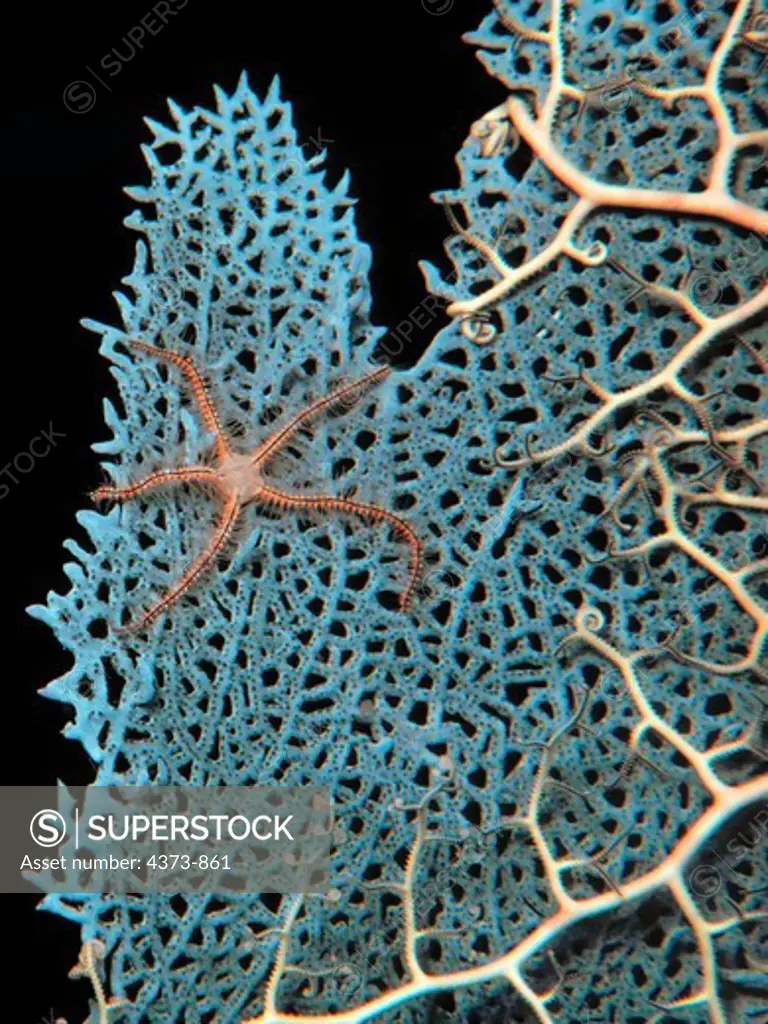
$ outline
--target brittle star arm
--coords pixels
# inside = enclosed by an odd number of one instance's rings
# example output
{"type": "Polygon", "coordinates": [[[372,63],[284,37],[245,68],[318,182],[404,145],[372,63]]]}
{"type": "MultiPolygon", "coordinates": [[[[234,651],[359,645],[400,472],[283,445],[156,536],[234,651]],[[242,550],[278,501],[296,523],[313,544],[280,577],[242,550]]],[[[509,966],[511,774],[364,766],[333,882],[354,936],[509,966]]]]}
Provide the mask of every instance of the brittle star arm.
{"type": "Polygon", "coordinates": [[[386,366],[371,372],[360,379],[340,386],[296,415],[282,428],[273,435],[257,450],[252,459],[254,465],[262,464],[272,455],[278,452],[300,428],[325,410],[384,379],[391,372],[390,367],[386,366]]]}
{"type": "Polygon", "coordinates": [[[103,500],[115,502],[123,502],[138,498],[162,486],[183,483],[198,483],[216,486],[218,481],[217,473],[213,468],[205,466],[191,466],[171,470],[155,472],[131,485],[122,488],[109,485],[102,485],[92,492],[91,497],[94,502],[103,500]]]}
{"type": "Polygon", "coordinates": [[[402,610],[407,609],[413,597],[420,577],[423,561],[421,542],[415,532],[405,521],[395,514],[376,505],[362,502],[356,500],[322,495],[312,496],[291,495],[271,486],[263,486],[259,491],[259,499],[278,508],[310,511],[320,509],[330,509],[354,515],[364,519],[388,523],[409,545],[412,557],[407,585],[401,596],[400,605],[402,610]]]}
{"type": "Polygon", "coordinates": [[[231,537],[233,530],[241,509],[240,495],[235,490],[228,499],[223,515],[212,540],[202,555],[198,557],[175,586],[162,598],[145,612],[135,621],[117,629],[118,633],[124,634],[137,632],[148,626],[173,605],[198,579],[214,562],[231,537]]]}
{"type": "Polygon", "coordinates": [[[171,363],[181,371],[190,385],[206,428],[215,438],[215,450],[219,459],[232,453],[231,444],[217,411],[208,393],[208,386],[204,378],[190,358],[171,351],[159,349],[132,338],[128,343],[133,347],[147,354],[171,363]]]}

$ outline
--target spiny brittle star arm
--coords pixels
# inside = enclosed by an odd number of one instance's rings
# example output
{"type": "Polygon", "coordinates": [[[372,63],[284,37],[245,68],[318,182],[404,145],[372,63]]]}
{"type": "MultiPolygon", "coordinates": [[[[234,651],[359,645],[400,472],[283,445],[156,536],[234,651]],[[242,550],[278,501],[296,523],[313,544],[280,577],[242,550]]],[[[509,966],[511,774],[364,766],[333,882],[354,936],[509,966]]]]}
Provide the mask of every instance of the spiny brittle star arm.
{"type": "Polygon", "coordinates": [[[128,342],[132,347],[154,357],[170,362],[182,372],[190,385],[207,430],[214,435],[216,455],[221,458],[233,453],[228,436],[217,411],[209,395],[209,386],[191,359],[171,351],[159,349],[136,339],[132,339],[128,342]]]}
{"type": "Polygon", "coordinates": [[[121,488],[108,485],[103,485],[92,492],[91,499],[96,502],[103,500],[117,502],[128,501],[142,496],[164,485],[192,482],[217,486],[218,479],[216,471],[212,467],[200,466],[193,466],[156,472],[129,486],[121,488]]]}
{"type": "Polygon", "coordinates": [[[322,495],[310,496],[302,496],[289,494],[270,486],[263,486],[260,490],[259,498],[278,508],[300,510],[331,509],[375,521],[388,523],[395,531],[403,537],[410,547],[412,556],[407,585],[400,598],[401,611],[408,608],[415,592],[421,572],[423,561],[421,541],[411,527],[397,515],[379,506],[350,499],[322,495]]]}
{"type": "Polygon", "coordinates": [[[266,441],[254,454],[252,461],[255,465],[263,464],[269,457],[281,449],[299,429],[325,410],[382,380],[392,371],[386,365],[355,381],[341,385],[328,395],[311,404],[308,408],[294,416],[289,422],[266,441]]]}
{"type": "Polygon", "coordinates": [[[92,494],[94,500],[128,501],[141,496],[163,485],[191,482],[209,486],[226,505],[212,541],[175,586],[135,621],[117,629],[118,633],[132,633],[146,628],[188,591],[212,564],[231,536],[240,511],[255,500],[278,508],[295,510],[326,509],[348,513],[364,519],[386,522],[409,544],[412,554],[408,583],[400,603],[402,611],[408,608],[420,576],[422,565],[421,545],[414,531],[398,516],[373,504],[323,495],[311,496],[290,495],[265,484],[259,468],[270,456],[278,453],[299,429],[321,413],[346,400],[356,400],[360,393],[385,378],[390,372],[390,367],[380,367],[358,380],[341,385],[291,418],[287,424],[265,440],[250,457],[250,464],[256,474],[242,476],[237,467],[238,458],[207,390],[206,381],[191,359],[174,352],[156,349],[137,339],[128,343],[143,352],[167,360],[182,370],[196,397],[205,424],[216,438],[216,466],[212,467],[198,465],[156,472],[127,487],[102,486],[92,494]]]}
{"type": "Polygon", "coordinates": [[[124,634],[137,632],[152,624],[163,612],[169,608],[194,585],[200,576],[212,565],[231,537],[241,509],[240,494],[234,490],[228,499],[222,518],[210,543],[206,549],[187,570],[177,584],[170,589],[160,600],[140,616],[137,620],[117,629],[117,633],[124,634]]]}

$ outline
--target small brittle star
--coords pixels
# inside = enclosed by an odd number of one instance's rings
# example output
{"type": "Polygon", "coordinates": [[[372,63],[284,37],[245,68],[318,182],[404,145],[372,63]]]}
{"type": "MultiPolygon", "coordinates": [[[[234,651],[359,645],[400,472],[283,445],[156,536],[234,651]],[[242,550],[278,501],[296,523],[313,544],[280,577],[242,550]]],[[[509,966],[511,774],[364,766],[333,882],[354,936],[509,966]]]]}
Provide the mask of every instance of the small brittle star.
{"type": "Polygon", "coordinates": [[[240,515],[249,504],[256,503],[269,508],[302,512],[329,511],[355,516],[369,521],[387,523],[411,548],[411,562],[407,584],[400,598],[400,610],[407,610],[416,589],[422,566],[422,544],[413,529],[397,515],[375,504],[323,494],[309,495],[290,493],[272,485],[265,477],[265,468],[308,423],[330,408],[352,400],[363,391],[384,379],[390,372],[390,367],[382,367],[353,382],[340,385],[324,397],[313,402],[272,433],[253,451],[246,454],[236,451],[209,394],[208,385],[191,359],[169,350],[159,349],[132,338],[129,343],[133,348],[170,363],[180,370],[190,386],[206,429],[215,438],[213,465],[201,464],[155,472],[127,487],[101,486],[90,495],[94,501],[124,502],[141,497],[158,488],[182,484],[198,484],[211,490],[222,500],[223,510],[209,545],[167,593],[136,620],[116,629],[119,634],[138,632],[148,627],[182,597],[214,563],[231,538],[240,515]]]}

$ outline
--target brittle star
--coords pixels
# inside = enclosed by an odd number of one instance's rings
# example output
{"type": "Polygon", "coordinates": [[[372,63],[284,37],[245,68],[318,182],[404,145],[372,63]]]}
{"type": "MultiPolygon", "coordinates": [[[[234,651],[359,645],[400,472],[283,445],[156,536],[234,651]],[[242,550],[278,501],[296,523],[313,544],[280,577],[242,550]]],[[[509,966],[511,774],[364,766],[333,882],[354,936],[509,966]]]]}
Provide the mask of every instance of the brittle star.
{"type": "Polygon", "coordinates": [[[350,401],[363,391],[384,379],[390,373],[390,367],[381,367],[355,381],[338,386],[326,396],[315,401],[270,435],[251,454],[237,452],[210,396],[207,383],[191,359],[170,350],[159,349],[132,338],[128,343],[134,348],[170,363],[180,370],[190,385],[205,427],[214,438],[213,465],[194,465],[155,472],[127,487],[101,486],[91,494],[94,501],[124,502],[141,497],[160,487],[181,484],[197,484],[211,489],[223,502],[223,512],[208,546],[170,590],[135,621],[116,629],[118,633],[138,632],[149,626],[180,599],[213,564],[231,538],[240,515],[249,504],[258,503],[265,507],[303,512],[333,511],[387,524],[407,542],[411,550],[411,562],[407,584],[400,598],[400,609],[406,611],[415,592],[422,566],[422,545],[414,530],[399,516],[375,504],[323,494],[307,495],[289,493],[269,483],[265,477],[265,468],[311,420],[343,401],[350,401]]]}

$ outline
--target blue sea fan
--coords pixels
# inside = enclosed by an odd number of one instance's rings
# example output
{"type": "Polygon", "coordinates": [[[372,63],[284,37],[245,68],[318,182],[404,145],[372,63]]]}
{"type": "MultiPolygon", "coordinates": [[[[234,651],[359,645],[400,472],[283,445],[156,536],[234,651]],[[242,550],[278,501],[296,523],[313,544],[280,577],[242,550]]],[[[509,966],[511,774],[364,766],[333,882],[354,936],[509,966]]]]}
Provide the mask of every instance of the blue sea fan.
{"type": "MultiPolygon", "coordinates": [[[[745,567],[765,556],[760,475],[759,319],[751,317],[678,373],[679,388],[641,388],[697,337],[695,274],[722,286],[706,311],[712,318],[759,300],[762,284],[732,268],[750,232],[717,219],[618,209],[590,211],[566,251],[533,265],[579,201],[497,110],[478,121],[459,154],[460,188],[437,195],[452,217],[451,276],[424,265],[431,290],[451,300],[454,317],[412,371],[395,371],[351,405],[333,409],[273,467],[274,478],[294,493],[352,496],[406,520],[424,547],[418,590],[408,611],[398,608],[414,553],[385,522],[327,510],[306,522],[292,512],[251,507],[225,556],[144,635],[114,632],[168,590],[209,542],[218,509],[214,496],[188,488],[155,493],[111,511],[80,513],[87,540],[69,543],[71,591],[32,609],[74,655],[73,669],[43,692],[75,707],[68,731],[99,765],[97,783],[329,785],[336,813],[332,892],[321,897],[48,897],[45,904],[82,925],[84,943],[104,943],[114,1020],[214,1021],[324,1019],[359,1007],[359,1021],[559,1020],[648,1020],[662,1006],[689,999],[701,1021],[726,996],[696,995],[713,958],[690,923],[724,919],[735,901],[749,929],[723,928],[718,962],[733,1012],[754,1013],[761,945],[759,889],[768,844],[756,845],[738,863],[744,884],[730,895],[682,883],[682,870],[708,868],[697,845],[671,856],[695,823],[701,843],[721,852],[719,826],[754,803],[764,766],[760,715],[762,589],[745,567]],[[665,526],[664,487],[691,491],[673,520],[689,546],[653,547],[665,526]],[[571,440],[611,396],[631,387],[639,396],[573,444],[571,440]],[[727,430],[749,434],[738,461],[727,430]],[[706,490],[726,467],[725,491],[706,490]]],[[[104,404],[113,439],[99,445],[110,480],[120,487],[155,470],[205,462],[212,446],[177,370],[129,346],[130,338],[191,357],[210,383],[211,396],[244,454],[338,383],[369,374],[383,331],[370,324],[369,249],[357,239],[346,180],[327,188],[319,155],[306,159],[275,85],[260,103],[242,78],[232,98],[217,90],[217,111],[171,109],[175,127],[152,124],[151,186],[129,192],[143,207],[126,222],[145,236],[119,301],[124,329],[95,325],[119,388],[119,405],[104,404]]],[[[716,134],[699,98],[667,104],[635,89],[645,138],[629,142],[630,107],[562,102],[553,109],[552,134],[579,171],[649,190],[670,159],[664,189],[692,191],[716,134]],[[593,166],[591,154],[600,146],[622,170],[593,166]]],[[[491,72],[544,105],[551,68],[541,38],[554,13],[500,2],[475,36],[491,72]]],[[[645,52],[603,3],[560,10],[569,80],[592,91],[604,54],[645,52]]],[[[746,146],[750,170],[733,174],[734,197],[759,211],[758,157],[746,146]]],[[[647,28],[643,44],[662,57],[657,29],[647,28]]],[[[739,100],[741,131],[752,131],[747,100],[739,100]]],[[[754,51],[739,45],[733,59],[746,67],[754,51]]],[[[711,59],[711,43],[695,43],[701,63],[711,59]]]]}

